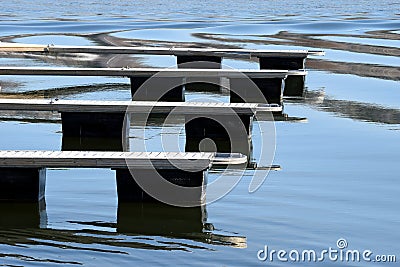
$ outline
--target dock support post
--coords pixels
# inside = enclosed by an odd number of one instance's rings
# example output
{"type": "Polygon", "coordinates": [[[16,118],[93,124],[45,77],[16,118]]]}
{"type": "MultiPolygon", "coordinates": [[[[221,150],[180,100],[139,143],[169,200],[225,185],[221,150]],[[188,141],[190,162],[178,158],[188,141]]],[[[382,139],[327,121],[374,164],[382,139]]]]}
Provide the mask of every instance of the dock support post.
{"type": "Polygon", "coordinates": [[[64,151],[129,151],[129,137],[123,138],[105,138],[83,137],[69,137],[62,135],[62,141],[61,150],[64,151]]]}
{"type": "MultiPolygon", "coordinates": [[[[301,57],[259,57],[259,61],[260,69],[270,69],[291,70],[296,70],[305,69],[305,65],[306,57],[301,57]]],[[[285,96],[303,96],[304,92],[305,80],[305,76],[301,75],[289,75],[286,79],[283,94],[285,96]]]]}
{"type": "Polygon", "coordinates": [[[161,177],[155,177],[161,174],[162,178],[173,184],[185,187],[194,187],[198,188],[195,194],[191,193],[192,194],[183,193],[179,195],[171,196],[177,199],[178,202],[183,203],[188,203],[200,205],[205,201],[205,191],[207,180],[207,169],[200,171],[194,171],[194,172],[177,169],[137,170],[121,169],[116,169],[116,174],[118,201],[119,203],[128,202],[159,202],[161,201],[146,193],[136,181],[134,177],[142,182],[147,184],[145,186],[161,192],[165,188],[159,188],[160,184],[156,182],[161,177]]]}
{"type": "MultiPolygon", "coordinates": [[[[188,68],[209,69],[220,69],[221,67],[222,57],[214,56],[196,56],[188,55],[186,56],[177,56],[177,64],[178,68],[188,68]]],[[[219,91],[221,83],[221,78],[207,78],[207,82],[191,82],[189,78],[186,79],[185,88],[186,90],[199,91],[219,91]]]]}
{"type": "Polygon", "coordinates": [[[63,137],[62,150],[97,150],[104,151],[110,150],[117,151],[126,151],[128,147],[129,141],[130,116],[123,113],[109,113],[87,112],[61,112],[63,137]]]}
{"type": "Polygon", "coordinates": [[[305,67],[305,63],[306,57],[302,56],[303,57],[259,57],[260,70],[261,69],[271,69],[290,70],[295,70],[304,69],[305,67]]]}
{"type": "Polygon", "coordinates": [[[301,75],[288,75],[286,79],[285,80],[285,89],[284,87],[283,95],[289,97],[301,97],[304,95],[305,81],[305,76],[301,75]]]}
{"type": "Polygon", "coordinates": [[[179,69],[180,65],[184,68],[191,68],[212,69],[217,69],[221,68],[221,66],[222,58],[218,56],[203,56],[199,55],[199,56],[188,55],[184,56],[181,55],[177,56],[177,64],[179,69]],[[186,64],[187,63],[194,63],[192,64],[186,64]],[[185,65],[181,65],[181,64],[185,64],[185,65]]]}
{"type": "Polygon", "coordinates": [[[232,114],[232,115],[212,115],[205,117],[201,117],[197,115],[185,115],[185,128],[186,136],[190,138],[219,138],[228,140],[233,137],[251,136],[253,118],[253,114],[243,115],[232,114]],[[245,130],[245,132],[240,132],[241,129],[245,130]]]}
{"type": "Polygon", "coordinates": [[[199,117],[187,115],[185,117],[185,127],[186,137],[185,152],[212,152],[235,153],[241,153],[250,157],[251,151],[251,140],[253,115],[218,115],[206,117],[199,117]]]}
{"type": "Polygon", "coordinates": [[[185,101],[184,89],[182,85],[182,78],[164,77],[157,77],[157,73],[154,77],[130,77],[131,85],[131,92],[132,100],[137,101],[157,101],[176,102],[180,102],[185,101]]]}
{"type": "Polygon", "coordinates": [[[251,84],[249,80],[242,78],[230,78],[230,85],[231,88],[230,93],[230,103],[260,103],[277,104],[281,105],[282,103],[283,89],[285,85],[285,79],[281,78],[270,78],[266,79],[262,78],[253,78],[251,79],[254,84],[251,84]]]}
{"type": "Polygon", "coordinates": [[[28,168],[6,167],[0,167],[0,201],[5,202],[38,202],[43,199],[44,199],[45,195],[46,171],[45,168],[28,168]]]}

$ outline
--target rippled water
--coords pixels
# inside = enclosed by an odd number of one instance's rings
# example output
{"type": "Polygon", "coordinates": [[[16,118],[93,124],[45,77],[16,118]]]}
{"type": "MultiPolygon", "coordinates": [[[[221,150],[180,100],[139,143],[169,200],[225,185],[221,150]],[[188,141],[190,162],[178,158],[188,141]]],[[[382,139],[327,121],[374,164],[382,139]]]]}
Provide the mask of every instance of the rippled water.
{"type": "MultiPolygon", "coordinates": [[[[292,265],[278,260],[262,262],[257,259],[257,252],[267,246],[275,250],[321,250],[336,247],[338,238],[346,238],[349,249],[370,250],[376,255],[397,254],[397,263],[323,261],[315,263],[299,262],[295,266],[397,266],[399,261],[400,191],[400,93],[399,44],[400,36],[399,3],[395,1],[278,1],[72,1],[9,1],[2,4],[0,11],[0,40],[26,43],[96,45],[139,45],[226,47],[242,47],[262,49],[323,49],[327,56],[308,58],[305,99],[285,99],[285,112],[290,117],[302,117],[308,120],[289,122],[276,122],[276,156],[273,164],[281,164],[282,170],[270,172],[265,182],[257,192],[248,194],[252,171],[247,171],[239,184],[225,197],[205,208],[181,209],[151,204],[117,204],[114,171],[98,169],[56,169],[47,171],[46,202],[39,205],[0,203],[0,266],[137,266],[145,265],[251,266],[256,265],[283,266],[292,265]]],[[[130,99],[128,80],[122,78],[92,77],[57,77],[1,76],[2,97],[57,97],[67,99],[130,99]]],[[[0,115],[0,149],[22,149],[59,150],[61,146],[61,125],[57,114],[7,114],[0,115]]],[[[175,58],[166,56],[101,56],[61,57],[1,54],[0,65],[15,66],[146,66],[167,67],[175,64],[175,58]]],[[[154,125],[149,127],[150,149],[158,151],[161,127],[154,125]]],[[[222,63],[235,68],[258,68],[258,63],[250,61],[226,59],[222,63]]],[[[225,101],[229,98],[223,93],[189,92],[188,99],[203,97],[225,101]]],[[[166,128],[172,135],[180,132],[182,124],[178,121],[166,128]]],[[[253,140],[255,149],[260,145],[260,132],[255,131],[253,140]]],[[[210,177],[218,176],[218,171],[211,171],[210,177]]],[[[131,144],[136,141],[131,131],[131,144]]]]}

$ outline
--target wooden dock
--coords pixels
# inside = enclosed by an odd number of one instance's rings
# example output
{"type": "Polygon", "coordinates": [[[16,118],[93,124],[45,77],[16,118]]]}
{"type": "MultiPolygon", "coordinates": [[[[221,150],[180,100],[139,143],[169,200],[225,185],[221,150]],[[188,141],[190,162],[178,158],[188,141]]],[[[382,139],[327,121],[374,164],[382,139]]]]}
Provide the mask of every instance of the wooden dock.
{"type": "Polygon", "coordinates": [[[152,113],[157,114],[169,114],[172,112],[178,115],[227,115],[235,113],[245,115],[243,114],[252,115],[257,112],[278,112],[282,111],[282,106],[275,104],[238,103],[204,102],[167,102],[145,101],[105,101],[83,100],[66,100],[44,99],[0,99],[0,110],[44,111],[67,112],[76,112],[125,113],[148,114],[152,113]]]}
{"type": "Polygon", "coordinates": [[[247,77],[252,78],[284,78],[288,75],[306,76],[307,72],[303,70],[253,70],[241,69],[237,70],[233,69],[182,69],[160,68],[94,68],[44,67],[0,67],[0,75],[38,75],[61,76],[87,76],[132,77],[151,77],[155,75],[160,78],[199,78],[220,78],[224,77],[229,78],[243,78],[247,77]]]}
{"type": "Polygon", "coordinates": [[[30,44],[8,43],[0,43],[0,52],[30,52],[53,53],[83,53],[106,54],[139,54],[162,55],[189,56],[211,56],[235,58],[268,57],[284,57],[288,58],[293,57],[323,56],[325,51],[311,50],[266,50],[244,49],[226,49],[204,48],[190,48],[168,47],[130,47],[108,46],[76,46],[54,45],[40,45],[30,44]]]}
{"type": "Polygon", "coordinates": [[[221,86],[221,77],[229,78],[231,102],[244,102],[282,103],[284,81],[289,74],[292,77],[299,77],[302,82],[307,72],[303,70],[244,70],[222,69],[187,69],[153,68],[65,68],[43,67],[0,67],[0,75],[38,75],[61,76],[109,76],[126,77],[130,78],[132,99],[137,100],[172,101],[184,101],[185,97],[183,85],[193,83],[204,83],[208,86],[221,86]]]}
{"type": "Polygon", "coordinates": [[[70,151],[8,151],[0,150],[0,168],[6,167],[19,168],[114,168],[127,168],[127,165],[132,168],[139,169],[147,169],[151,168],[160,169],[176,169],[175,164],[182,168],[189,170],[198,170],[200,166],[208,168],[214,164],[219,165],[233,165],[246,163],[247,157],[238,153],[234,154],[220,153],[194,152],[187,153],[183,152],[122,152],[70,151]]]}
{"type": "Polygon", "coordinates": [[[116,171],[118,202],[147,201],[155,201],[155,195],[148,195],[148,189],[141,187],[154,186],[157,193],[170,193],[174,198],[175,204],[179,203],[188,206],[198,206],[204,202],[206,183],[206,176],[209,169],[213,164],[231,165],[244,164],[248,161],[246,156],[239,154],[202,153],[156,152],[105,152],[83,151],[0,151],[0,201],[27,202],[37,202],[44,198],[46,181],[46,168],[111,168],[116,171]],[[190,188],[185,190],[181,187],[190,188]]]}
{"type": "MultiPolygon", "coordinates": [[[[323,56],[326,52],[317,50],[267,50],[245,49],[226,49],[204,48],[155,47],[129,47],[107,46],[71,46],[49,45],[22,44],[12,43],[0,43],[0,52],[17,53],[29,53],[60,54],[90,53],[99,54],[142,54],[165,55],[171,55],[176,56],[178,68],[192,68],[215,69],[221,69],[222,58],[236,58],[249,59],[256,58],[259,62],[259,68],[262,70],[301,70],[305,69],[305,63],[308,56],[323,56]]],[[[294,72],[289,72],[284,85],[283,95],[287,96],[303,96],[305,83],[305,75],[294,72]]]]}
{"type": "Polygon", "coordinates": [[[251,139],[253,119],[257,113],[263,114],[282,111],[282,106],[271,104],[203,102],[164,102],[142,101],[107,101],[73,100],[21,99],[0,99],[0,110],[56,112],[61,113],[62,133],[62,150],[103,150],[124,151],[128,150],[131,121],[139,126],[144,127],[150,114],[159,114],[164,117],[174,115],[183,116],[185,123],[186,151],[198,152],[200,143],[204,138],[209,138],[220,144],[218,152],[239,152],[246,155],[250,155],[250,148],[249,139],[251,139]],[[135,116],[127,116],[131,114],[135,116]]]}
{"type": "MultiPolygon", "coordinates": [[[[221,86],[221,78],[229,78],[231,102],[240,102],[273,103],[282,104],[283,91],[283,86],[287,87],[284,81],[288,75],[293,78],[298,77],[302,82],[307,72],[303,70],[245,70],[223,69],[176,69],[154,68],[65,68],[43,67],[0,67],[0,75],[37,75],[60,76],[93,76],[126,77],[130,78],[132,100],[174,101],[184,101],[184,90],[183,85],[194,83],[205,83],[210,87],[221,86]]],[[[301,85],[300,91],[304,90],[302,85],[301,85]]]]}

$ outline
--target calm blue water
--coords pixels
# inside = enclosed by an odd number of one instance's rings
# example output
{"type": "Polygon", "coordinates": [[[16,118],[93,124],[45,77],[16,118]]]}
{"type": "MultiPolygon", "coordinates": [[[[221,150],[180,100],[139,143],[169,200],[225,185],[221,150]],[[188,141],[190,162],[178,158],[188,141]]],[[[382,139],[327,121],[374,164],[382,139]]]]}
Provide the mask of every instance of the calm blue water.
{"type": "MultiPolygon", "coordinates": [[[[135,44],[152,45],[230,46],[262,49],[314,49],[326,51],[326,56],[308,59],[305,99],[285,99],[285,112],[291,117],[304,117],[303,122],[276,122],[276,147],[274,163],[281,165],[282,170],[270,172],[263,185],[254,194],[247,193],[253,171],[247,171],[238,185],[226,197],[206,206],[206,211],[199,209],[179,210],[151,205],[118,206],[114,172],[107,169],[56,169],[47,171],[46,206],[0,204],[0,266],[187,266],[399,266],[400,191],[400,78],[399,43],[400,37],[399,2],[386,0],[373,3],[369,1],[194,1],[190,0],[178,1],[21,1],[1,2],[0,17],[0,40],[25,43],[93,45],[110,45],[102,36],[112,41],[131,41],[135,44]],[[260,261],[256,254],[266,246],[271,250],[314,250],[319,252],[330,247],[337,249],[336,241],[344,237],[352,250],[371,250],[374,255],[397,255],[397,263],[331,261],[327,259],[321,262],[281,262],[277,258],[260,261]]],[[[125,100],[130,98],[128,80],[123,78],[91,77],[57,77],[1,76],[0,83],[3,96],[57,97],[67,99],[108,99],[125,100]]],[[[2,113],[0,121],[0,149],[26,149],[57,150],[61,149],[61,125],[57,114],[17,114],[2,113]]],[[[109,57],[96,57],[84,55],[79,58],[0,55],[0,66],[143,66],[170,67],[176,59],[167,56],[109,57]]],[[[160,150],[161,126],[149,126],[147,138],[151,150],[160,150]]],[[[227,102],[227,94],[192,92],[187,95],[188,100],[200,97],[227,102]]],[[[258,68],[255,62],[227,59],[222,63],[235,68],[258,68]]],[[[184,138],[176,135],[182,130],[182,123],[178,120],[166,128],[166,132],[184,142],[184,138]]],[[[254,136],[255,157],[259,159],[261,131],[256,122],[254,136]]],[[[131,145],[136,142],[134,129],[131,130],[131,145]]],[[[209,179],[218,176],[218,171],[212,171],[209,179]]]]}

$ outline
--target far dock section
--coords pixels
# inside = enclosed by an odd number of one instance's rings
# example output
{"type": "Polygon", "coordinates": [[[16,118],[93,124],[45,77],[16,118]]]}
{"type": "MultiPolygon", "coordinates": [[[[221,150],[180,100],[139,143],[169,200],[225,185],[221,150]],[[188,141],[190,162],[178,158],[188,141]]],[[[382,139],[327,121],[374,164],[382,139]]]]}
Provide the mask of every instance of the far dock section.
{"type": "Polygon", "coordinates": [[[154,201],[159,191],[163,197],[170,195],[169,202],[189,206],[198,206],[204,202],[207,179],[207,172],[213,164],[224,165],[246,164],[247,157],[240,154],[196,153],[154,152],[104,152],[82,151],[0,151],[0,201],[27,202],[37,202],[43,199],[45,195],[46,173],[46,168],[110,168],[116,171],[118,202],[154,201]],[[145,190],[157,192],[150,196],[145,190]],[[183,186],[188,190],[181,190],[183,186]]]}
{"type": "MultiPolygon", "coordinates": [[[[7,43],[0,43],[0,52],[12,52],[17,53],[21,52],[36,53],[47,53],[54,54],[77,53],[110,54],[127,54],[172,55],[176,56],[178,68],[221,68],[221,63],[223,58],[251,59],[255,58],[258,59],[260,69],[291,70],[304,70],[307,57],[312,56],[323,56],[326,52],[315,50],[278,50],[234,49],[199,48],[159,47],[135,47],[101,46],[71,46],[49,45],[38,45],[7,43]]],[[[302,96],[304,90],[305,76],[301,76],[289,74],[284,87],[284,96],[302,96]]]]}
{"type": "MultiPolygon", "coordinates": [[[[2,42],[0,45],[0,52],[36,52],[59,53],[83,53],[106,54],[140,54],[163,55],[188,56],[205,56],[235,58],[247,58],[251,57],[264,58],[306,58],[309,56],[323,56],[325,51],[311,50],[276,50],[254,49],[227,49],[205,48],[190,48],[168,47],[144,47],[106,46],[77,46],[55,45],[19,44],[21,43],[8,43],[2,42]]],[[[302,64],[297,66],[291,65],[297,69],[301,69],[304,65],[302,64]]]]}
{"type": "Polygon", "coordinates": [[[222,58],[237,58],[241,59],[258,58],[260,63],[260,69],[279,69],[296,70],[305,68],[305,61],[308,56],[323,56],[325,51],[311,50],[276,50],[254,49],[227,49],[205,48],[190,48],[168,47],[131,47],[109,46],[75,46],[53,45],[20,44],[16,43],[0,43],[0,52],[9,52],[50,53],[58,54],[59,53],[82,53],[105,54],[127,54],[134,55],[138,54],[161,55],[173,55],[177,57],[177,63],[179,64],[197,61],[203,61],[221,63],[222,58]]]}
{"type": "Polygon", "coordinates": [[[221,86],[221,78],[227,78],[230,82],[230,96],[231,102],[266,103],[282,104],[283,91],[285,80],[288,75],[304,77],[307,73],[303,70],[244,70],[222,69],[189,69],[141,68],[63,68],[41,67],[0,67],[0,75],[38,75],[61,76],[104,76],[129,77],[131,81],[131,86],[132,100],[159,101],[184,101],[184,90],[182,85],[189,83],[203,83],[221,86]]]}

